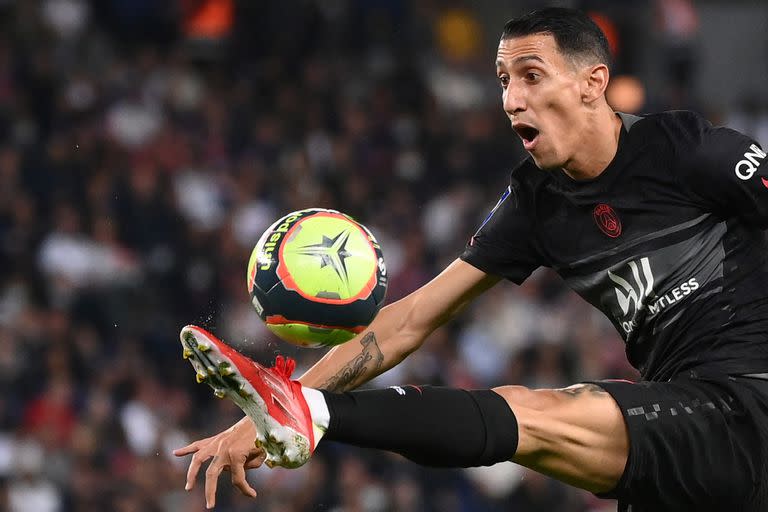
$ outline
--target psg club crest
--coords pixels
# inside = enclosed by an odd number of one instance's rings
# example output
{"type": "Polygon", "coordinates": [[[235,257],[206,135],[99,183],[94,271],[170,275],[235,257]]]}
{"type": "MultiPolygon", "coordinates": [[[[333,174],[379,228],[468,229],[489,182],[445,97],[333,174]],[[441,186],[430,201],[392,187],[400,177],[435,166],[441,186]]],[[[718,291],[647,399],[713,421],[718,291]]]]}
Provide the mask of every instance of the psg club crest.
{"type": "Polygon", "coordinates": [[[612,238],[618,237],[622,231],[621,221],[616,213],[609,205],[601,203],[597,205],[593,211],[593,217],[597,225],[603,233],[612,238]]]}

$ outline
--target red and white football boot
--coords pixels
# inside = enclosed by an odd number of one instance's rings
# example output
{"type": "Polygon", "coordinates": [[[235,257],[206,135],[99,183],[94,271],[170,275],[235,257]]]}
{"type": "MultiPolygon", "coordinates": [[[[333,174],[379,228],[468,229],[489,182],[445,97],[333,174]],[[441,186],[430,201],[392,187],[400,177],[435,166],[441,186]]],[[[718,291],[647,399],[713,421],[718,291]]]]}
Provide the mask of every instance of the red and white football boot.
{"type": "Polygon", "coordinates": [[[278,356],[273,368],[267,368],[236,351],[199,326],[188,325],[182,329],[180,335],[184,358],[189,360],[197,373],[196,378],[198,383],[206,383],[212,387],[217,397],[230,399],[244,411],[254,422],[257,428],[256,446],[262,448],[266,453],[265,463],[270,467],[278,466],[293,468],[303,465],[312,455],[316,443],[311,415],[299,382],[289,379],[295,367],[294,359],[278,356]]]}

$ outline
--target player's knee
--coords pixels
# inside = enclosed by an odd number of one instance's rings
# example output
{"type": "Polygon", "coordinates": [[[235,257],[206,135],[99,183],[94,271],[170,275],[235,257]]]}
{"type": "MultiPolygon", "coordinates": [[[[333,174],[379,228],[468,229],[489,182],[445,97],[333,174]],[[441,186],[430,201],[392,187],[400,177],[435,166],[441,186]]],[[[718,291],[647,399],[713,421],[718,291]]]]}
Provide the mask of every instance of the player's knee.
{"type": "Polygon", "coordinates": [[[523,386],[508,385],[495,388],[492,390],[503,397],[516,416],[518,424],[518,445],[517,456],[528,456],[556,449],[557,442],[554,438],[550,424],[552,420],[547,415],[547,411],[557,403],[551,395],[527,388],[523,386]]]}
{"type": "Polygon", "coordinates": [[[580,385],[564,390],[534,390],[521,386],[505,386],[494,388],[495,392],[502,396],[513,411],[518,421],[519,444],[517,454],[521,456],[555,454],[573,447],[593,447],[597,449],[606,449],[623,456],[627,444],[623,418],[616,404],[610,396],[596,386],[588,385],[580,385]]]}
{"type": "Polygon", "coordinates": [[[516,416],[518,427],[518,446],[514,461],[592,492],[611,490],[621,475],[628,456],[628,441],[625,424],[617,405],[607,393],[588,384],[564,390],[533,390],[519,386],[504,386],[493,390],[503,397],[516,416]]]}
{"type": "Polygon", "coordinates": [[[502,396],[512,408],[519,408],[542,411],[552,404],[551,398],[547,395],[541,393],[541,390],[533,390],[524,386],[514,385],[507,385],[493,388],[493,391],[502,396]]]}

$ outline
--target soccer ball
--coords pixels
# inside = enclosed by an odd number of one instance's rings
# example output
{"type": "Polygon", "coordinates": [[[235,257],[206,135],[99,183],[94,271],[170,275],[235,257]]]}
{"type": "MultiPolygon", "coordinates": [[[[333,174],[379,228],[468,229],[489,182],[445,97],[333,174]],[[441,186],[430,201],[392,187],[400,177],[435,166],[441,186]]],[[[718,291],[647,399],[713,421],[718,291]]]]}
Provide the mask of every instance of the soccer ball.
{"type": "Polygon", "coordinates": [[[251,254],[247,272],[247,285],[253,306],[268,328],[284,341],[304,347],[333,346],[347,341],[363,330],[374,318],[384,301],[387,284],[387,273],[381,249],[375,238],[368,229],[345,214],[332,210],[315,208],[293,212],[279,219],[264,232],[251,254]]]}

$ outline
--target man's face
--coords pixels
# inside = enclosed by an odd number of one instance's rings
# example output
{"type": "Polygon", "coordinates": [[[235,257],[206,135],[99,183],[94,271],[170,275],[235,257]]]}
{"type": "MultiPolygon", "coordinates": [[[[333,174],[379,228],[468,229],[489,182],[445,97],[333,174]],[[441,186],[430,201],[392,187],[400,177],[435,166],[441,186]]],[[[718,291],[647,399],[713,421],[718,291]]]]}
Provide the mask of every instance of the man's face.
{"type": "Polygon", "coordinates": [[[531,154],[537,166],[543,169],[559,168],[566,165],[580,145],[588,142],[579,136],[585,119],[584,106],[582,102],[580,74],[575,64],[561,54],[553,37],[545,34],[536,34],[517,38],[501,40],[498,47],[496,69],[502,90],[503,108],[510,119],[513,128],[523,141],[524,148],[531,154]]]}

